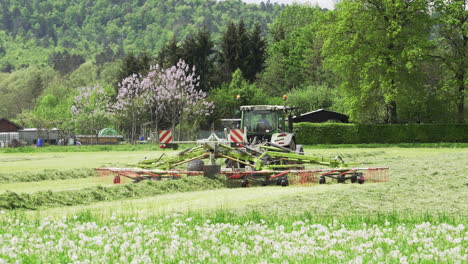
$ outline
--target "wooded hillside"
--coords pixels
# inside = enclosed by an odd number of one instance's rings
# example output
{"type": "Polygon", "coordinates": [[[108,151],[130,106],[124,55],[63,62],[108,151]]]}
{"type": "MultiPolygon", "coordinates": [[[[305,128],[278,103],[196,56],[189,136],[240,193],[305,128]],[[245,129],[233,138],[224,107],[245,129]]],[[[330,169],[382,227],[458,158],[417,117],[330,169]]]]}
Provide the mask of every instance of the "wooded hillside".
{"type": "MultiPolygon", "coordinates": [[[[170,40],[175,37],[181,40],[200,29],[205,29],[213,34],[216,40],[228,23],[242,18],[248,26],[258,23],[265,29],[279,13],[282,7],[276,4],[264,3],[259,5],[249,4],[234,0],[223,1],[207,0],[151,0],[147,1],[139,0],[73,0],[67,1],[49,0],[0,0],[0,71],[8,71],[33,65],[46,65],[52,54],[65,51],[70,54],[82,55],[85,59],[101,61],[110,61],[117,58],[122,58],[125,53],[146,51],[153,53],[158,51],[170,40]]],[[[69,58],[54,57],[55,61],[69,58]]]]}

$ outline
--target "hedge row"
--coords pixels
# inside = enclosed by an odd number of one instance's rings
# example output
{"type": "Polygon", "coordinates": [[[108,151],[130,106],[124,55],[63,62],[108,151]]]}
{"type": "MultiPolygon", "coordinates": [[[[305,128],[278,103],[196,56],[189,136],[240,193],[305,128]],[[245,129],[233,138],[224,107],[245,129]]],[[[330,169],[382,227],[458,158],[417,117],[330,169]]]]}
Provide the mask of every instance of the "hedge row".
{"type": "Polygon", "coordinates": [[[348,144],[371,143],[426,143],[449,142],[468,142],[468,125],[462,124],[389,124],[385,125],[369,124],[314,123],[313,123],[301,123],[296,124],[297,142],[301,144],[348,144]]]}

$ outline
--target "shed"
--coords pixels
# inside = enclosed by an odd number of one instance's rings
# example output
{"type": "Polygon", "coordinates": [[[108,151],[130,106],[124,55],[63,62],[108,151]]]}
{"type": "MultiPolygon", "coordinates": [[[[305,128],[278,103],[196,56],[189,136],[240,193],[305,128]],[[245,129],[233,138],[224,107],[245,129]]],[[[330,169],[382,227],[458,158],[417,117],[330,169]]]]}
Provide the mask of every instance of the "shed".
{"type": "Polygon", "coordinates": [[[38,138],[43,138],[45,143],[53,144],[57,144],[57,143],[59,139],[59,130],[56,128],[49,130],[47,134],[46,131],[39,131],[39,129],[35,128],[26,128],[19,131],[19,136],[20,140],[27,142],[27,144],[36,144],[38,138]]]}
{"type": "Polygon", "coordinates": [[[302,114],[300,116],[296,116],[292,119],[294,123],[304,122],[321,123],[329,121],[336,121],[344,123],[349,123],[349,118],[347,115],[328,110],[322,109],[318,109],[318,110],[302,114]]]}
{"type": "Polygon", "coordinates": [[[6,133],[11,132],[17,132],[22,128],[20,126],[4,118],[0,118],[0,132],[6,133]]]}

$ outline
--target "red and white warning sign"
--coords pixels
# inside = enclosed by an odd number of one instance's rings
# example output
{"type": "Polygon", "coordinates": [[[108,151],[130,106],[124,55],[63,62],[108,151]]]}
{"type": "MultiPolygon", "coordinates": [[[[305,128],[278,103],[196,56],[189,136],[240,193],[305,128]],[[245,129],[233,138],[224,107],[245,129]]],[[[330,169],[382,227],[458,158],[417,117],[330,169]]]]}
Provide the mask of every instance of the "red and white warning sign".
{"type": "Polygon", "coordinates": [[[162,144],[166,144],[171,143],[173,139],[172,132],[171,130],[163,130],[159,132],[159,142],[162,144]]]}
{"type": "Polygon", "coordinates": [[[242,129],[231,129],[229,134],[229,138],[231,142],[236,143],[242,143],[244,140],[244,133],[242,129]]]}

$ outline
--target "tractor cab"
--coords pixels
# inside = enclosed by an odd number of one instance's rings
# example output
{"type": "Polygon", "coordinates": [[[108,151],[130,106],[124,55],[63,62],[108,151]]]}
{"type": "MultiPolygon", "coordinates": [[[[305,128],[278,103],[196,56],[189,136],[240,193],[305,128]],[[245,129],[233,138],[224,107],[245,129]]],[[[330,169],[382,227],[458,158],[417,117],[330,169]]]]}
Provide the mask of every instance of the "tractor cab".
{"type": "MultiPolygon", "coordinates": [[[[257,141],[270,141],[275,139],[275,135],[291,135],[291,139],[295,136],[293,134],[292,110],[296,109],[294,107],[271,105],[256,105],[252,106],[241,106],[241,128],[245,129],[246,131],[247,140],[251,141],[255,139],[257,141]]],[[[277,143],[288,143],[281,140],[277,143]]],[[[285,146],[290,144],[280,144],[285,146]]]]}

